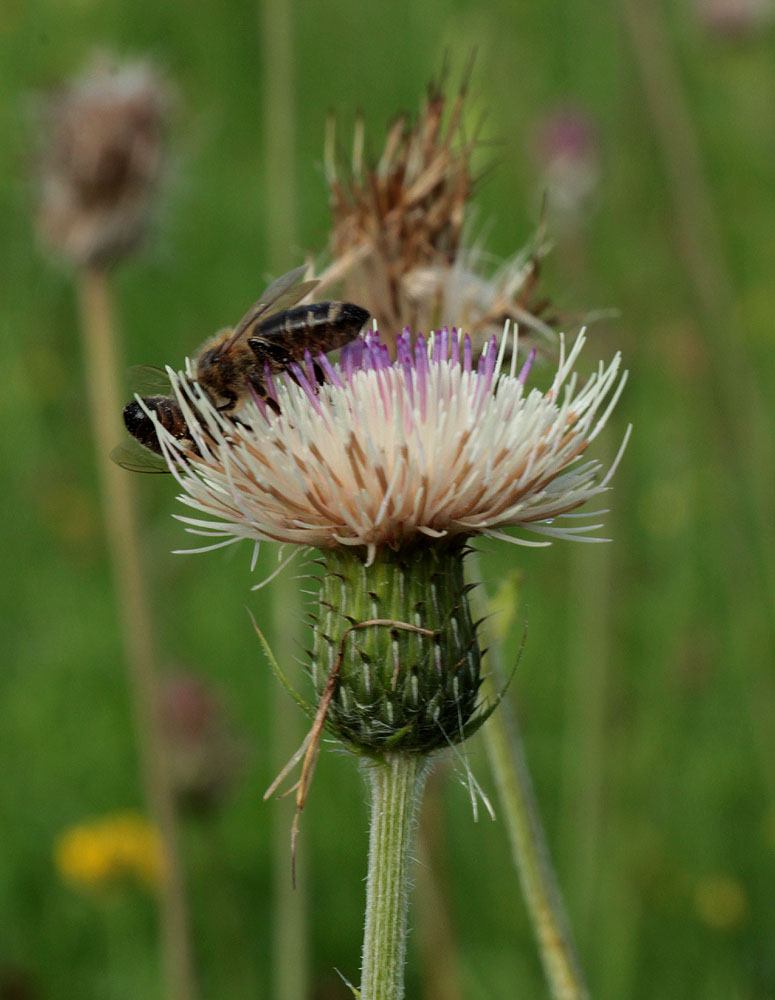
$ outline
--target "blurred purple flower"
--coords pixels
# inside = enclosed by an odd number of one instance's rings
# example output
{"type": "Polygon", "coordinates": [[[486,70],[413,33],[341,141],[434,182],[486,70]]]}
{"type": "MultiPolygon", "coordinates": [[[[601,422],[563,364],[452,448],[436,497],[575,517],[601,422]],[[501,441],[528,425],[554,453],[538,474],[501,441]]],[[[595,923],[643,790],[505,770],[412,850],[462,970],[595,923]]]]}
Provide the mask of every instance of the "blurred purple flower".
{"type": "Polygon", "coordinates": [[[548,199],[549,211],[562,228],[576,228],[590,211],[600,180],[600,164],[598,130],[595,122],[586,111],[564,106],[549,112],[538,122],[534,132],[533,155],[540,173],[540,184],[548,199]]]}
{"type": "Polygon", "coordinates": [[[202,680],[188,673],[181,672],[169,676],[162,681],[160,693],[160,708],[162,727],[170,766],[173,788],[180,804],[197,812],[209,811],[220,803],[230,791],[239,772],[243,754],[228,725],[223,707],[218,699],[202,680]]]}

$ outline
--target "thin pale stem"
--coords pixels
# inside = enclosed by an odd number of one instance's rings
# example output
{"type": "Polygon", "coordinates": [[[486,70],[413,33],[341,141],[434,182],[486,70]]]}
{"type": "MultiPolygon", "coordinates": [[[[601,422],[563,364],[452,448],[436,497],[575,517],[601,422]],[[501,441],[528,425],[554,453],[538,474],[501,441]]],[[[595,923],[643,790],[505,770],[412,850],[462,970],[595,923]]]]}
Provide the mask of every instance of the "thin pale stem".
{"type": "Polygon", "coordinates": [[[381,761],[369,764],[367,770],[372,792],[366,914],[362,961],[360,1000],[401,1000],[404,995],[404,973],[410,881],[409,874],[411,854],[416,832],[416,821],[428,768],[427,758],[421,755],[389,754],[381,761]]]}
{"type": "MultiPolygon", "coordinates": [[[[606,722],[609,687],[610,637],[612,633],[612,596],[616,593],[613,578],[613,545],[583,546],[569,547],[569,593],[575,595],[568,612],[568,640],[566,656],[567,696],[565,719],[565,756],[561,794],[561,814],[574,820],[564,823],[566,855],[571,861],[566,888],[576,899],[576,927],[583,950],[604,946],[595,933],[600,896],[601,868],[604,862],[603,826],[606,768],[606,722]]],[[[601,459],[609,452],[607,428],[597,443],[601,459]]],[[[616,538],[619,534],[611,523],[614,515],[608,514],[608,531],[616,538]]]]}
{"type": "Polygon", "coordinates": [[[294,81],[293,6],[289,0],[259,0],[259,25],[264,69],[262,82],[264,90],[263,115],[263,130],[266,140],[264,155],[264,190],[269,193],[263,200],[262,208],[266,216],[267,251],[269,260],[273,269],[287,259],[297,237],[296,130],[296,106],[294,81]]]}
{"type": "MultiPolygon", "coordinates": [[[[536,939],[545,975],[554,1000],[586,1000],[589,996],[561,898],[536,800],[517,721],[506,698],[481,729],[511,844],[512,856],[536,939]]],[[[493,635],[485,638],[492,674],[482,681],[482,695],[486,702],[498,697],[494,677],[502,684],[503,672],[500,665],[498,646],[493,635]]],[[[471,596],[478,617],[485,618],[489,610],[480,592],[474,591],[471,596]]]]}
{"type": "Polygon", "coordinates": [[[85,268],[78,275],[78,288],[92,428],[96,450],[105,524],[120,618],[130,691],[132,698],[146,800],[163,842],[166,864],[160,899],[162,947],[169,1000],[195,1000],[197,994],[189,932],[189,917],[178,843],[177,820],[164,748],[160,717],[157,708],[157,653],[141,558],[138,525],[130,475],[109,460],[109,452],[125,435],[120,418],[123,401],[118,382],[119,348],[108,277],[103,270],[85,268]]]}
{"type": "MultiPolygon", "coordinates": [[[[551,861],[516,720],[505,699],[482,731],[511,843],[512,855],[533,927],[546,977],[554,1000],[585,1000],[589,996],[575,950],[551,861]]],[[[485,682],[485,696],[492,698],[495,694],[489,681],[485,682]]]]}

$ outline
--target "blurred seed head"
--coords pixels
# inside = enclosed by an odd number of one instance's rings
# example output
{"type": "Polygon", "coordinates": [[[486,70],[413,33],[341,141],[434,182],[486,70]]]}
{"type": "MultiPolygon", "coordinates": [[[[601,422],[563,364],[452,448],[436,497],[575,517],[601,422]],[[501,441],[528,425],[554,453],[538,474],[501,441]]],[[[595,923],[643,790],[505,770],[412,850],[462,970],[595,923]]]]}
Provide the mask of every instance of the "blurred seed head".
{"type": "Polygon", "coordinates": [[[775,0],[696,0],[696,12],[698,20],[708,34],[729,42],[750,40],[769,28],[775,23],[775,0]]]}
{"type": "Polygon", "coordinates": [[[220,804],[232,788],[241,768],[243,754],[236,740],[229,730],[224,708],[217,697],[202,680],[189,673],[178,672],[167,677],[161,682],[160,695],[161,721],[174,790],[179,803],[183,807],[197,813],[209,812],[220,804]]]}
{"type": "Polygon", "coordinates": [[[537,164],[541,189],[547,200],[548,210],[554,226],[565,231],[577,229],[586,221],[593,207],[600,181],[600,164],[598,134],[596,125],[589,113],[577,108],[565,107],[553,110],[537,123],[534,133],[532,155],[537,164]]]}
{"type": "Polygon", "coordinates": [[[140,243],[148,227],[163,166],[165,129],[171,102],[170,90],[151,66],[143,62],[119,63],[102,54],[92,61],[84,73],[67,85],[50,100],[44,120],[46,125],[41,158],[41,194],[38,229],[44,241],[76,266],[108,265],[122,258],[140,243]]]}

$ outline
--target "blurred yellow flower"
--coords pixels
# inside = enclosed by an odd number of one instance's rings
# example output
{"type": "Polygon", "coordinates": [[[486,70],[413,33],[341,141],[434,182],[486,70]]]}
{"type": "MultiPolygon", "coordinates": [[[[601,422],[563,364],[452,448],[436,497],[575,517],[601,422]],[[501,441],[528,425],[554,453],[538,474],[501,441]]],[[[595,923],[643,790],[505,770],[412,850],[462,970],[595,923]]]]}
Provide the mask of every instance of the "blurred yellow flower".
{"type": "Polygon", "coordinates": [[[73,886],[88,889],[103,889],[138,882],[155,889],[161,881],[163,870],[162,846],[157,830],[140,814],[128,811],[116,813],[72,827],[61,834],[55,843],[54,854],[56,866],[62,879],[73,886]]]}
{"type": "Polygon", "coordinates": [[[696,886],[694,895],[695,907],[700,920],[710,928],[723,931],[735,929],[744,922],[748,914],[748,902],[746,894],[741,884],[734,876],[722,874],[714,874],[703,877],[696,886]]]}

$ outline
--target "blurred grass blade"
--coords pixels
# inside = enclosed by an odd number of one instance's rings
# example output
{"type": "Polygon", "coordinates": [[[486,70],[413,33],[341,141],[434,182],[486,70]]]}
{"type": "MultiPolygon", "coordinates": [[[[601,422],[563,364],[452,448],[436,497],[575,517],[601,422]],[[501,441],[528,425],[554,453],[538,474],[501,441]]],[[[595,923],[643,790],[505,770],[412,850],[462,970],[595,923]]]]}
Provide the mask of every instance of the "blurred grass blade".
{"type": "MultiPolygon", "coordinates": [[[[482,729],[482,735],[497,788],[503,816],[508,832],[514,861],[537,942],[545,974],[554,1000],[588,1000],[588,994],[558,888],[537,806],[516,720],[507,699],[503,700],[482,729]]],[[[488,647],[491,671],[482,684],[482,697],[487,702],[494,702],[503,683],[497,643],[486,636],[489,622],[485,621],[481,626],[485,633],[484,645],[488,647]]],[[[483,617],[489,612],[480,589],[473,592],[473,604],[477,609],[477,617],[483,617]]]]}
{"type": "Polygon", "coordinates": [[[163,956],[166,968],[167,996],[172,1000],[195,1000],[197,993],[190,939],[189,916],[178,842],[177,820],[157,703],[157,655],[152,619],[140,555],[141,548],[130,474],[109,460],[110,450],[125,433],[120,418],[122,404],[118,376],[118,337],[108,277],[103,269],[88,267],[79,269],[77,278],[91,416],[107,534],[126,657],[129,686],[134,705],[135,720],[147,803],[163,842],[166,864],[161,888],[160,905],[163,956]]]}
{"type": "MultiPolygon", "coordinates": [[[[289,0],[259,0],[258,13],[259,41],[263,71],[264,190],[260,193],[266,215],[266,252],[271,272],[282,273],[296,239],[298,187],[296,181],[296,128],[293,9],[289,0]]],[[[274,905],[272,959],[273,1000],[299,1000],[310,995],[309,966],[309,928],[307,898],[307,857],[304,841],[297,845],[294,861],[297,889],[292,888],[289,834],[293,818],[292,803],[272,802],[273,839],[272,852],[274,905]]],[[[298,589],[289,572],[281,573],[270,588],[273,643],[278,662],[287,673],[299,657],[301,616],[298,589]]],[[[306,725],[285,692],[277,688],[272,707],[272,773],[279,769],[304,738],[306,725]]],[[[298,688],[295,676],[289,682],[298,688]]]]}

